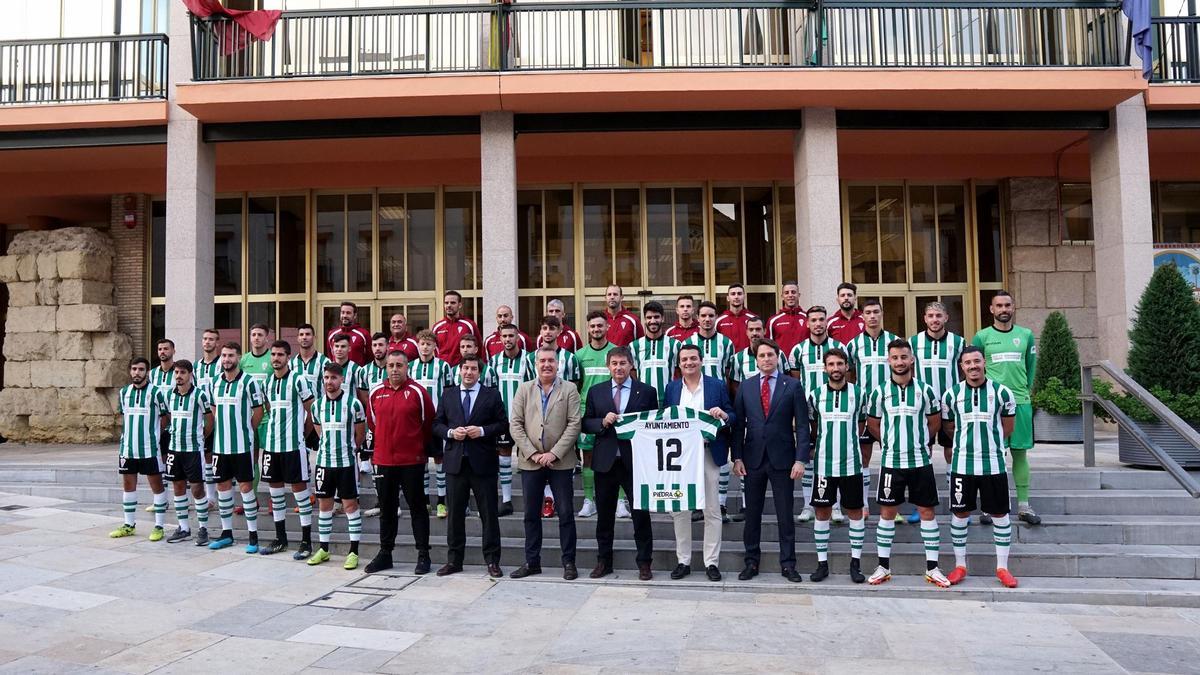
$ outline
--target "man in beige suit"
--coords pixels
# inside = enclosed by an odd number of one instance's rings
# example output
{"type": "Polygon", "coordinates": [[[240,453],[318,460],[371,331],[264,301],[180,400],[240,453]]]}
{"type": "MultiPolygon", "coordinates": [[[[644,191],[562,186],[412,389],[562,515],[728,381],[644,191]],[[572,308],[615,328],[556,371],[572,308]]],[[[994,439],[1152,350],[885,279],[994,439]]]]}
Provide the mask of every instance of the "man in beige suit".
{"type": "Polygon", "coordinates": [[[576,531],[573,509],[573,473],[576,463],[575,444],[581,429],[581,409],[578,391],[575,385],[558,377],[558,355],[554,346],[541,346],[535,353],[536,379],[520,385],[512,401],[509,425],[517,453],[524,496],[525,564],[510,574],[511,578],[517,579],[541,573],[540,558],[542,539],[541,501],[538,497],[548,484],[558,507],[559,531],[564,580],[577,579],[575,560],[576,546],[576,531]]]}

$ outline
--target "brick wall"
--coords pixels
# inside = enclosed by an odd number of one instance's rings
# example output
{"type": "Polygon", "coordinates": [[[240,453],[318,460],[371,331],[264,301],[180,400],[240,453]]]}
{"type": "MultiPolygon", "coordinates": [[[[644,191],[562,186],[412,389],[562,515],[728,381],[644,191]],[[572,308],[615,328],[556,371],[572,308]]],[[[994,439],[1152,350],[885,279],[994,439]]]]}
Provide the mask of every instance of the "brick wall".
{"type": "Polygon", "coordinates": [[[1093,246],[1062,242],[1058,211],[1058,184],[1055,179],[1020,177],[1006,180],[1009,256],[1009,288],[1016,302],[1018,323],[1030,327],[1039,336],[1048,314],[1056,310],[1063,311],[1078,342],[1082,363],[1094,361],[1099,355],[1098,326],[1093,246]]]}
{"type": "Polygon", "coordinates": [[[148,195],[136,195],[133,206],[136,217],[134,227],[130,228],[124,223],[125,207],[125,195],[113,195],[111,199],[110,232],[114,243],[115,255],[112,275],[116,293],[116,302],[118,313],[118,330],[131,338],[135,353],[143,354],[147,348],[148,298],[147,264],[148,228],[150,201],[148,195]]]}

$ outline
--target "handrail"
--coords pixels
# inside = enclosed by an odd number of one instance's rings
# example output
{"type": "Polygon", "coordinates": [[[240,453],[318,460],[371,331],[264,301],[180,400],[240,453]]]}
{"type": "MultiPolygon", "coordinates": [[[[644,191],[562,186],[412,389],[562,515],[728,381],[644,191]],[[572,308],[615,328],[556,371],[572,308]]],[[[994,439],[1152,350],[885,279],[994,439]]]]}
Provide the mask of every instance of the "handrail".
{"type": "Polygon", "coordinates": [[[1194,498],[1200,498],[1200,483],[1168,453],[1148,436],[1138,425],[1113,402],[1096,395],[1093,386],[1093,369],[1100,368],[1129,394],[1143,404],[1162,421],[1183,437],[1186,441],[1200,450],[1200,434],[1149,392],[1110,361],[1102,360],[1095,364],[1082,366],[1081,397],[1083,412],[1084,450],[1084,464],[1088,467],[1095,467],[1094,405],[1099,404],[1126,431],[1150,452],[1164,469],[1194,498]]]}
{"type": "Polygon", "coordinates": [[[166,98],[168,63],[168,35],[147,32],[143,34],[12,40],[0,41],[0,105],[21,104],[158,99],[166,98]]]}
{"type": "Polygon", "coordinates": [[[1151,26],[1153,49],[1151,61],[1151,83],[1200,83],[1200,16],[1187,17],[1151,17],[1151,26]]]}

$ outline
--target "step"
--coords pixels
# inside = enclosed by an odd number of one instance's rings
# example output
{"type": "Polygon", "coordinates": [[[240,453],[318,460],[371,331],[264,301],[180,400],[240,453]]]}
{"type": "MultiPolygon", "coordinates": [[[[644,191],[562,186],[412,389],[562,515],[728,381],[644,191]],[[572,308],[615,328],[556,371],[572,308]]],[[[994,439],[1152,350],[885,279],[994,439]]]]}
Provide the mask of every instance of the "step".
{"type": "MultiPolygon", "coordinates": [[[[1013,547],[1009,568],[1018,576],[1081,577],[1120,577],[1138,579],[1200,579],[1200,546],[1101,544],[1019,543],[1013,547]]],[[[897,542],[892,549],[892,570],[898,574],[917,574],[925,570],[923,546],[916,542],[897,542]]],[[[673,535],[663,536],[656,529],[654,539],[654,564],[657,569],[670,569],[676,562],[673,535]]],[[[636,569],[635,547],[631,537],[617,534],[614,544],[614,567],[636,569]]],[[[994,565],[994,548],[989,542],[968,544],[970,565],[978,569],[991,569],[994,565]]],[[[401,518],[395,556],[398,561],[415,561],[410,521],[401,518]]],[[[741,569],[743,549],[740,542],[725,540],[722,547],[720,568],[741,569]]],[[[846,573],[849,554],[848,543],[836,539],[830,546],[831,569],[836,573],[846,573]]],[[[523,558],[524,538],[501,535],[505,560],[514,565],[523,558]]],[[[596,541],[580,533],[577,546],[580,567],[595,563],[596,541]]],[[[765,538],[762,543],[761,567],[766,571],[778,571],[778,546],[765,538]]],[[[542,558],[548,563],[561,559],[557,533],[544,534],[542,558]]],[[[335,520],[332,551],[344,553],[348,545],[344,517],[338,516],[335,520]]],[[[801,541],[797,546],[797,564],[800,569],[814,568],[816,559],[811,543],[801,541]]],[[[468,532],[466,563],[481,563],[480,538],[468,532]]],[[[432,557],[436,560],[446,560],[446,542],[443,534],[435,532],[431,534],[432,557]]],[[[377,533],[364,531],[363,557],[372,556],[377,548],[377,533]]],[[[867,537],[864,554],[864,567],[873,567],[875,562],[874,534],[867,537]]],[[[946,536],[941,543],[941,562],[946,568],[953,565],[952,549],[946,536]]],[[[148,531],[153,515],[138,510],[139,530],[148,531]]],[[[270,523],[260,523],[260,536],[265,543],[274,537],[270,523]]],[[[239,541],[245,542],[244,519],[235,517],[239,541]]],[[[699,563],[702,541],[695,537],[693,542],[694,560],[699,563]]],[[[299,526],[290,526],[289,539],[299,541],[299,526]]],[[[104,505],[80,505],[80,510],[99,510],[104,505]]],[[[219,521],[210,516],[210,530],[219,529],[219,521]]]]}

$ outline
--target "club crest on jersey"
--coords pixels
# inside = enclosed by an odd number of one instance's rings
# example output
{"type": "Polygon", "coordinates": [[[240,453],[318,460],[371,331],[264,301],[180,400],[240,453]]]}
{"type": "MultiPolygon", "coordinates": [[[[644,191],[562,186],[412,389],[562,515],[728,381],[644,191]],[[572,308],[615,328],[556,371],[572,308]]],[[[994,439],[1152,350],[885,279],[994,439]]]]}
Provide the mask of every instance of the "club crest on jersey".
{"type": "Polygon", "coordinates": [[[1014,346],[1019,346],[1020,344],[1020,339],[1019,337],[1015,337],[1011,339],[1014,346]]]}

